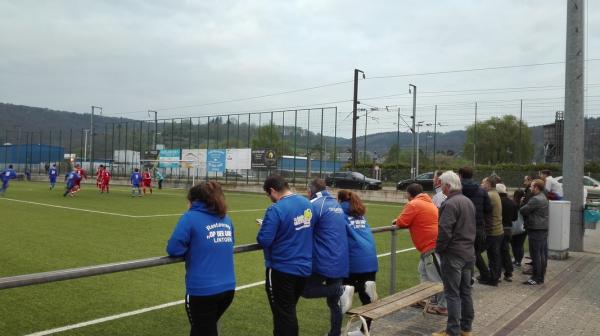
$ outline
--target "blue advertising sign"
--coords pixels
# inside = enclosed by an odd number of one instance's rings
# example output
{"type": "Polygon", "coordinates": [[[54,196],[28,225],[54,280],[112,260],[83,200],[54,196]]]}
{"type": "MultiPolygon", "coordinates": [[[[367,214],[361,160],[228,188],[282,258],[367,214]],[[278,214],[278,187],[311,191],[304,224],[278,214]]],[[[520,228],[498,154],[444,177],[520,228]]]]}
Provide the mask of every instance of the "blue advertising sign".
{"type": "Polygon", "coordinates": [[[159,151],[159,167],[164,168],[178,168],[180,165],[181,149],[164,149],[159,151]]]}
{"type": "Polygon", "coordinates": [[[226,158],[226,149],[212,149],[207,151],[207,172],[218,172],[222,173],[225,172],[226,158]]]}

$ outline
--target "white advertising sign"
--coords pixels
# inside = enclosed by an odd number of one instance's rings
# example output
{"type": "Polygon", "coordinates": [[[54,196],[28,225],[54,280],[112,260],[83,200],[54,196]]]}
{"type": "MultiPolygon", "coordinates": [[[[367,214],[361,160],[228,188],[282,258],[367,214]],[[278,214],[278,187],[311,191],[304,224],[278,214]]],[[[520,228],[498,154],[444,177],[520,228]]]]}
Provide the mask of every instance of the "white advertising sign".
{"type": "Polygon", "coordinates": [[[226,149],[226,170],[234,170],[251,169],[251,148],[242,148],[240,149],[226,149]]]}

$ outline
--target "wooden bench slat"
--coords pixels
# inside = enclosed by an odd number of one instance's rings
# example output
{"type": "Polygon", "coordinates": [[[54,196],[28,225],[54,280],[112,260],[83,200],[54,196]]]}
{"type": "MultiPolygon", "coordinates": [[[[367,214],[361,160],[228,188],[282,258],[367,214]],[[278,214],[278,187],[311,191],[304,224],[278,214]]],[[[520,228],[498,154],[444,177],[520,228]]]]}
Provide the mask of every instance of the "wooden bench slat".
{"type": "Polygon", "coordinates": [[[415,286],[394,294],[381,299],[375,302],[365,305],[350,309],[347,313],[350,314],[361,314],[362,312],[370,310],[375,308],[398,300],[404,298],[432,287],[440,284],[433,282],[424,282],[415,286]]]}
{"type": "Polygon", "coordinates": [[[432,296],[440,292],[440,291],[433,288],[423,291],[395,302],[372,310],[364,313],[361,316],[375,320],[390,314],[398,310],[408,307],[413,304],[419,301],[427,299],[432,296]]]}
{"type": "Polygon", "coordinates": [[[428,298],[443,291],[443,286],[441,283],[425,282],[418,285],[384,298],[376,302],[349,310],[346,314],[355,315],[360,315],[374,320],[382,317],[400,309],[407,307],[415,303],[428,298]]]}

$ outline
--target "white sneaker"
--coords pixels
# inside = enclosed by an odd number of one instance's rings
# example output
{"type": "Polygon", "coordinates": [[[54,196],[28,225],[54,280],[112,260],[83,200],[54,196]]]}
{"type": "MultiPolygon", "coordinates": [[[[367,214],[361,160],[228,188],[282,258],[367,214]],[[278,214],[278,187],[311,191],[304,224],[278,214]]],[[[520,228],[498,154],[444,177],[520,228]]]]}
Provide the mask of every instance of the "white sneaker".
{"type": "Polygon", "coordinates": [[[371,302],[374,302],[378,300],[378,295],[376,289],[376,283],[373,281],[366,281],[365,284],[365,291],[371,300],[371,302]]]}
{"type": "Polygon", "coordinates": [[[364,336],[363,332],[359,329],[356,330],[348,332],[347,336],[364,336]]]}
{"type": "Polygon", "coordinates": [[[352,307],[352,303],[354,292],[354,288],[353,286],[345,285],[344,290],[340,298],[340,305],[342,313],[343,314],[344,314],[352,307]]]}

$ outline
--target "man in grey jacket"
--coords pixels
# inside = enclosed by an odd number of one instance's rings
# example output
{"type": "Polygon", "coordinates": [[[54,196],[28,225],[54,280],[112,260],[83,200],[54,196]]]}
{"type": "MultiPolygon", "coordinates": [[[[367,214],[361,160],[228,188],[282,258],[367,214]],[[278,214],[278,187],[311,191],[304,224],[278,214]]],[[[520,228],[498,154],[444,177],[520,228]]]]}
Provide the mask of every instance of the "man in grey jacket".
{"type": "Polygon", "coordinates": [[[473,303],[471,293],[471,283],[472,271],[475,258],[474,244],[476,232],[475,208],[472,202],[462,194],[462,186],[459,176],[450,170],[440,176],[442,189],[447,198],[440,208],[438,237],[436,243],[436,251],[441,257],[441,264],[444,292],[447,302],[448,317],[446,329],[432,334],[434,336],[470,336],[474,317],[473,303]]]}
{"type": "Polygon", "coordinates": [[[548,253],[548,232],[549,224],[548,220],[549,204],[548,200],[544,192],[544,181],[537,179],[532,182],[530,188],[533,196],[519,209],[522,215],[527,218],[525,225],[529,241],[529,250],[532,261],[533,274],[531,278],[522,284],[533,285],[543,284],[546,272],[548,253]]]}

